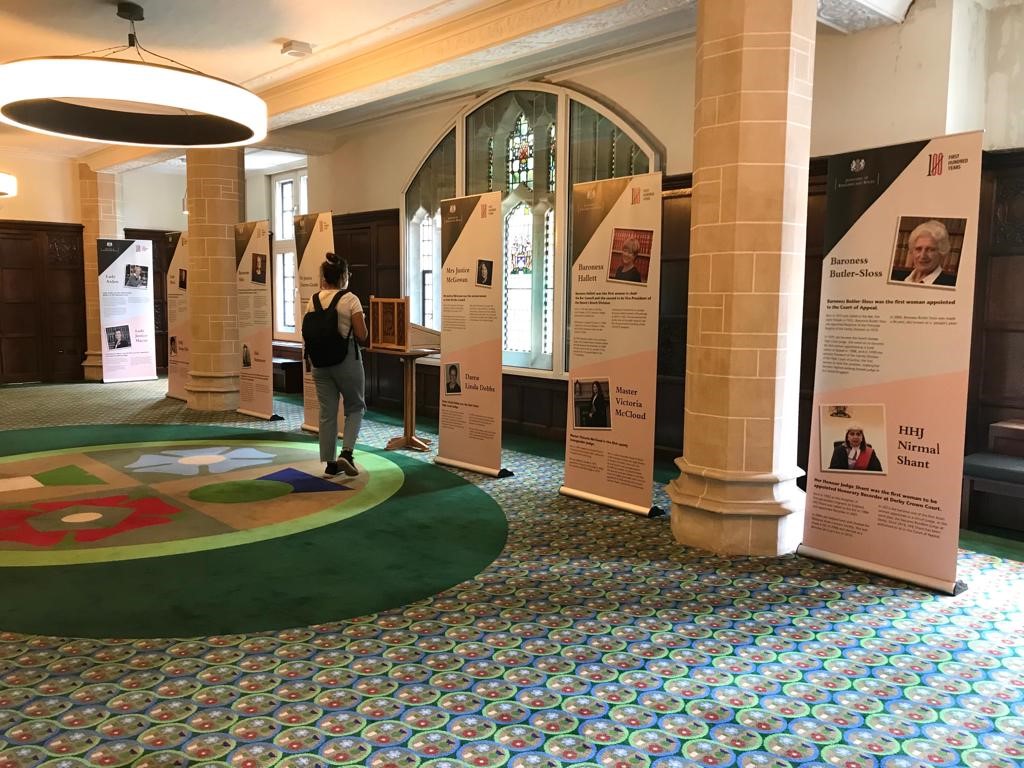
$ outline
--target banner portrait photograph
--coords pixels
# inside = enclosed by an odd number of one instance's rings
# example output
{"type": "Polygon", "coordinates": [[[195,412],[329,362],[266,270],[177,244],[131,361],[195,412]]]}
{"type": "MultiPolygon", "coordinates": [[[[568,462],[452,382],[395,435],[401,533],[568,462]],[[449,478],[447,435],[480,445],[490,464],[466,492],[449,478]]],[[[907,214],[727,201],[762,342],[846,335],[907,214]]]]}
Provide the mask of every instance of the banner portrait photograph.
{"type": "Polygon", "coordinates": [[[901,216],[896,236],[889,282],[940,288],[955,288],[962,252],[967,219],[961,218],[948,218],[901,216]]]}

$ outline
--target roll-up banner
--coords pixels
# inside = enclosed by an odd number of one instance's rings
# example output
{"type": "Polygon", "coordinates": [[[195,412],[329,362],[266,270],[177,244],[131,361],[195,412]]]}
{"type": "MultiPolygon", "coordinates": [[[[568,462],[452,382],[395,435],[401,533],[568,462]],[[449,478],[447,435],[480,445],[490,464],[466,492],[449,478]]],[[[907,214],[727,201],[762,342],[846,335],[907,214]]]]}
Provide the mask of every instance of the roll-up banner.
{"type": "Polygon", "coordinates": [[[968,133],[836,156],[829,159],[826,238],[810,446],[804,540],[799,552],[953,594],[964,587],[957,580],[957,552],[979,208],[982,133],[968,133]]]}
{"type": "Polygon", "coordinates": [[[103,382],[118,382],[156,379],[153,287],[151,281],[153,248],[150,240],[117,240],[99,239],[97,243],[98,251],[98,273],[103,373],[103,382]]]}
{"type": "MultiPolygon", "coordinates": [[[[328,253],[335,253],[332,220],[332,213],[328,211],[314,214],[298,215],[294,217],[294,231],[298,260],[297,270],[298,280],[298,302],[295,306],[297,331],[301,329],[303,315],[312,295],[320,289],[320,268],[328,253]]],[[[319,432],[319,408],[311,367],[304,359],[303,368],[303,393],[304,415],[302,428],[314,432],[319,432]]],[[[339,403],[338,424],[344,424],[344,401],[339,403]]]]}
{"type": "Polygon", "coordinates": [[[573,185],[570,345],[565,481],[561,493],[647,516],[662,515],[662,510],[652,505],[661,243],[661,173],[573,185]]]}
{"type": "Polygon", "coordinates": [[[239,340],[240,344],[240,385],[239,412],[265,419],[273,419],[273,347],[272,316],[272,284],[270,276],[270,253],[269,222],[265,220],[235,224],[235,242],[239,340]]]}
{"type": "Polygon", "coordinates": [[[499,477],[513,474],[501,467],[502,423],[502,311],[504,291],[502,248],[503,223],[500,191],[442,201],[441,256],[441,291],[442,311],[439,446],[435,462],[499,477]]]}
{"type": "Polygon", "coordinates": [[[187,401],[186,387],[189,379],[190,363],[190,316],[188,296],[188,276],[189,266],[187,233],[167,233],[166,238],[172,254],[167,274],[168,379],[168,397],[187,401]]]}

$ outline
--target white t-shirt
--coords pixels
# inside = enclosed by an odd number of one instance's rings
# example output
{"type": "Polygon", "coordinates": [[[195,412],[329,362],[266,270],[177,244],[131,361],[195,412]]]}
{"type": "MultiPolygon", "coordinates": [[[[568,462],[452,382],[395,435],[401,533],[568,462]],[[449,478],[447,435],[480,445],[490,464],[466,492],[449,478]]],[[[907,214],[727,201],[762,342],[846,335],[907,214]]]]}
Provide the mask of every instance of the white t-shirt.
{"type": "MultiPolygon", "coordinates": [[[[364,313],[358,298],[351,291],[342,296],[336,307],[339,334],[346,339],[352,325],[352,317],[364,313]]],[[[318,291],[321,305],[325,310],[339,291],[333,289],[318,291]]],[[[306,314],[315,310],[312,296],[306,306],[306,314]]]]}

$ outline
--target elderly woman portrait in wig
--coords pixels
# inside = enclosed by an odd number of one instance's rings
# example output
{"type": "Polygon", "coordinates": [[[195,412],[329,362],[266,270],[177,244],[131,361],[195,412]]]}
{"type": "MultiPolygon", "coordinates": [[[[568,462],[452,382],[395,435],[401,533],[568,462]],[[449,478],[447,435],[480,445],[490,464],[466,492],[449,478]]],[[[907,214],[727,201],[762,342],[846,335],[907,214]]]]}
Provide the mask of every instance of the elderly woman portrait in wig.
{"type": "Polygon", "coordinates": [[[851,425],[847,428],[844,440],[835,442],[833,454],[829,466],[829,470],[882,471],[882,467],[876,453],[867,441],[862,427],[858,425],[851,425]]]}
{"type": "Polygon", "coordinates": [[[908,241],[908,252],[912,267],[909,271],[904,267],[893,269],[892,280],[915,284],[945,286],[956,286],[956,275],[942,271],[952,250],[948,230],[942,222],[935,220],[929,220],[918,225],[911,232],[908,241]]]}

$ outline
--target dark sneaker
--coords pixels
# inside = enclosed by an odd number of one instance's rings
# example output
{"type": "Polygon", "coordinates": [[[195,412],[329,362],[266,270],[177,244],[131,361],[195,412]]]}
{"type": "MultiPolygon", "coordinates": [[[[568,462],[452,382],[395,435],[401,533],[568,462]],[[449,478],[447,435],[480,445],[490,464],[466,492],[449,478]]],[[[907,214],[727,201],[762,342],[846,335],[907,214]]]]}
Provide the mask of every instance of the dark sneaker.
{"type": "Polygon", "coordinates": [[[351,452],[343,451],[336,462],[339,468],[348,476],[353,477],[359,474],[359,472],[354,462],[351,452]]]}
{"type": "Polygon", "coordinates": [[[331,476],[337,475],[342,471],[337,461],[333,461],[331,462],[327,462],[325,470],[325,474],[331,476]]]}

